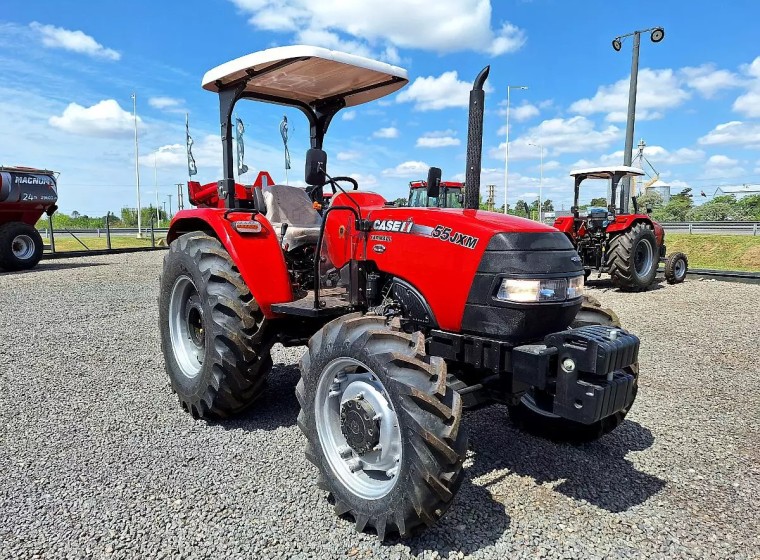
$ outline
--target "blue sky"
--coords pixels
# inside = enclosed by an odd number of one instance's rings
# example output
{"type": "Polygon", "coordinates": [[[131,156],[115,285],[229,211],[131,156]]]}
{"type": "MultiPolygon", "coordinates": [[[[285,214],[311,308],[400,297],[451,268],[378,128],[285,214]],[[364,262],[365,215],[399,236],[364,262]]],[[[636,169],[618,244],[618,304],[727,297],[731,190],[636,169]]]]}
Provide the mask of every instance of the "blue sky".
{"type": "MultiPolygon", "coordinates": [[[[513,91],[510,131],[510,202],[535,196],[539,189],[539,150],[530,143],[544,144],[544,197],[568,208],[573,187],[567,173],[576,166],[622,163],[631,41],[616,53],[609,44],[617,34],[662,25],[667,37],[657,45],[642,37],[636,141],[645,138],[648,158],[667,183],[713,194],[716,185],[760,182],[760,48],[755,37],[760,5],[753,1],[641,1],[633,5],[606,1],[522,0],[337,0],[328,3],[303,0],[206,0],[153,2],[35,1],[5,0],[0,18],[0,163],[52,168],[60,172],[60,209],[96,215],[135,204],[131,93],[137,93],[143,205],[155,200],[154,157],[160,201],[177,191],[173,184],[187,180],[184,150],[184,117],[188,111],[201,181],[220,178],[220,150],[217,97],[199,87],[202,75],[210,68],[247,53],[274,46],[302,43],[319,45],[385,60],[409,69],[410,84],[394,96],[338,114],[324,145],[330,156],[330,172],[358,177],[362,187],[392,198],[406,195],[408,180],[423,178],[429,165],[442,166],[445,179],[463,177],[469,83],[484,65],[491,64],[484,139],[483,184],[497,184],[497,205],[503,202],[506,85],[528,85],[527,91],[513,91]]],[[[299,111],[249,102],[238,104],[238,113],[246,123],[246,162],[252,170],[267,169],[279,181],[284,180],[282,145],[277,126],[285,113],[291,124],[292,184],[302,179],[303,155],[308,145],[307,123],[299,111]]],[[[585,192],[586,199],[602,191],[600,185],[585,192]]]]}

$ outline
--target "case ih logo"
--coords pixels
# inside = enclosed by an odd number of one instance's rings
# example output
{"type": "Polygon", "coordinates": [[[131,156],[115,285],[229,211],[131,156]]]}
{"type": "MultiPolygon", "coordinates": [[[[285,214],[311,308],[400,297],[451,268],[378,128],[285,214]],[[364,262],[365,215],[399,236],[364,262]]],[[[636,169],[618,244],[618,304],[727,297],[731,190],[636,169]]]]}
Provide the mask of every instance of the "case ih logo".
{"type": "Polygon", "coordinates": [[[412,220],[409,219],[405,221],[393,220],[375,220],[373,223],[372,229],[378,231],[400,232],[405,233],[410,233],[414,224],[412,220]]]}

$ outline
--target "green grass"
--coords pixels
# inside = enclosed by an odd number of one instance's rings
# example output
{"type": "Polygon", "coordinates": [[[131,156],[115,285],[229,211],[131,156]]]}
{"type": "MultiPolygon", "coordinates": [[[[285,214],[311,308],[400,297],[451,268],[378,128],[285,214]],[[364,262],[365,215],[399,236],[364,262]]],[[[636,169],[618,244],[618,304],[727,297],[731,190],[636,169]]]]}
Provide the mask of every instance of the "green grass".
{"type": "Polygon", "coordinates": [[[760,236],[709,234],[682,234],[666,233],[665,241],[668,253],[677,252],[682,252],[687,255],[690,268],[697,268],[746,271],[760,271],[760,236]]]}
{"type": "MultiPolygon", "coordinates": [[[[151,247],[151,240],[149,236],[141,239],[131,236],[112,236],[111,241],[111,248],[151,247]]],[[[55,246],[56,252],[79,251],[83,251],[87,249],[69,234],[57,234],[55,237],[55,246]]],[[[80,236],[79,237],[90,250],[100,249],[107,249],[106,237],[84,237],[80,236]]],[[[43,236],[43,240],[46,245],[49,245],[49,240],[43,236]]],[[[156,245],[161,238],[156,235],[156,245]]]]}

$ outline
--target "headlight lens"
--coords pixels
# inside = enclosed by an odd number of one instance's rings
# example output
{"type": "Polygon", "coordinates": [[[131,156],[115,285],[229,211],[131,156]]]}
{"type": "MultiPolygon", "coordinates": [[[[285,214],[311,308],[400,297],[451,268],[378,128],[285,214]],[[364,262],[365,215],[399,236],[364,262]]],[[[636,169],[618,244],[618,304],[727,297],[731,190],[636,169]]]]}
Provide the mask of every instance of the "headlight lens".
{"type": "Polygon", "coordinates": [[[578,298],[583,296],[584,292],[584,276],[576,276],[578,277],[568,278],[567,299],[573,299],[578,298]]]}
{"type": "Polygon", "coordinates": [[[507,278],[503,279],[496,296],[498,300],[522,303],[561,301],[578,298],[583,295],[584,279],[583,275],[571,278],[547,279],[515,279],[507,278]]]}

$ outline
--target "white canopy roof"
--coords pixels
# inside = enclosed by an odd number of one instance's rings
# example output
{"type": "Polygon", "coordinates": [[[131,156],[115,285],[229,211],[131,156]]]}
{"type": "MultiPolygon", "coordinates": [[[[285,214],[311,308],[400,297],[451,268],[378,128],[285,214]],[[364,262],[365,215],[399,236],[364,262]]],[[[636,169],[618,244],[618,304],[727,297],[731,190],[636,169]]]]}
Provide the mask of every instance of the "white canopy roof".
{"type": "Polygon", "coordinates": [[[609,179],[615,174],[620,173],[625,175],[623,176],[641,176],[645,175],[644,171],[638,168],[627,166],[614,166],[610,167],[591,168],[571,171],[570,176],[574,177],[582,175],[594,179],[609,179]]]}
{"type": "Polygon", "coordinates": [[[250,54],[223,64],[207,72],[203,77],[202,86],[209,91],[218,92],[220,88],[244,78],[250,73],[245,92],[303,102],[309,104],[333,97],[344,97],[347,106],[353,106],[377,99],[398,90],[408,82],[407,71],[399,67],[354,55],[319,47],[296,45],[269,49],[250,54]]]}

